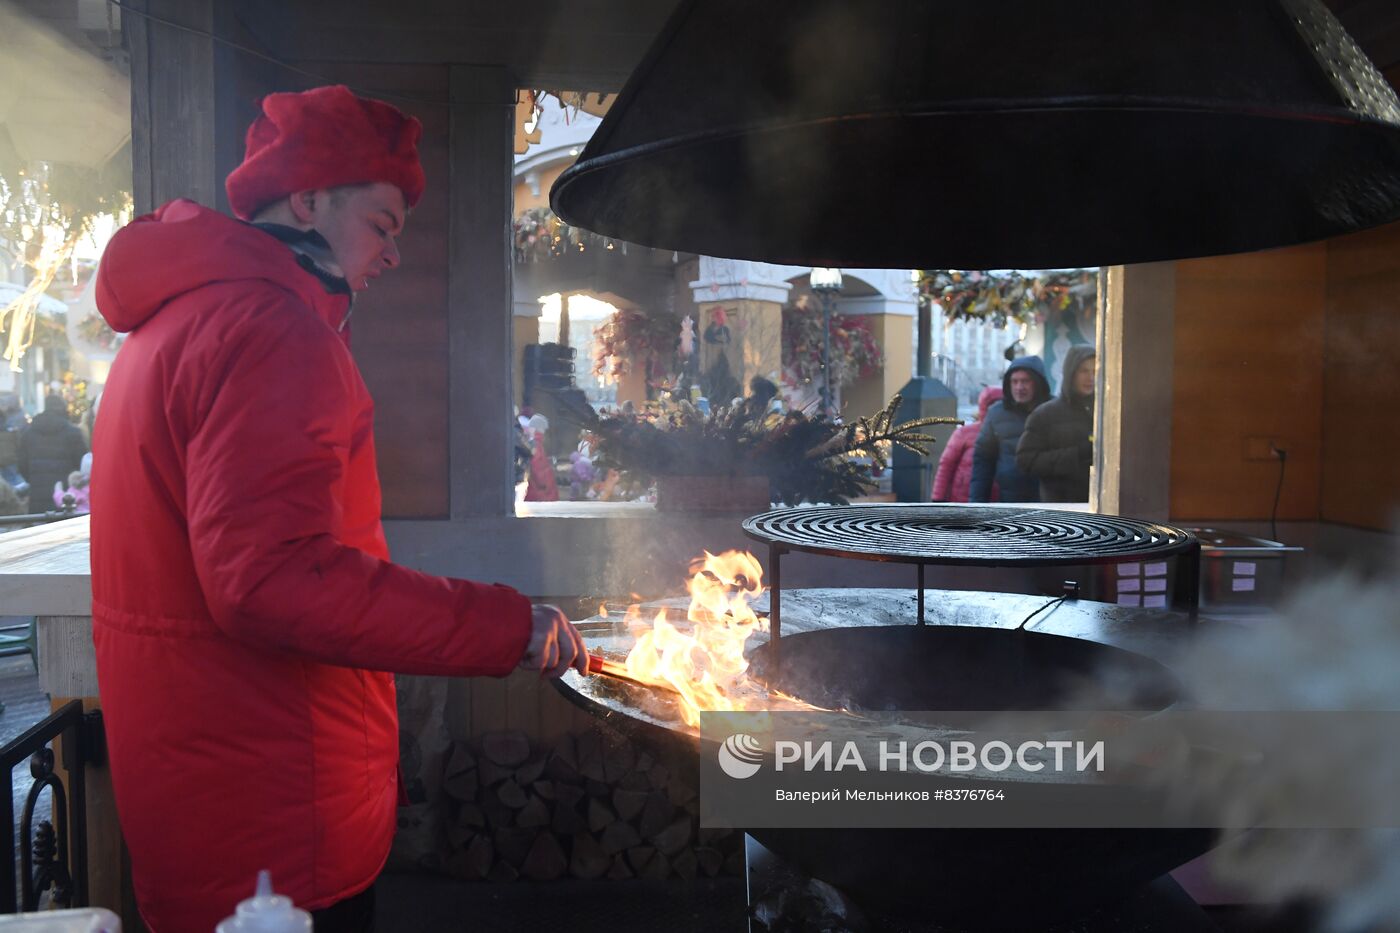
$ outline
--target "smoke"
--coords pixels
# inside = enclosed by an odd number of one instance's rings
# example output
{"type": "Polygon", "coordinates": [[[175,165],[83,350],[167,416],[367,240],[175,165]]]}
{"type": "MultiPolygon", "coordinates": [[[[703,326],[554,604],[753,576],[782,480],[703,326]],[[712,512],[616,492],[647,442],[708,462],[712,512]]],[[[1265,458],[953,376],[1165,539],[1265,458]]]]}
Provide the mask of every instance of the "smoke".
{"type": "MultiPolygon", "coordinates": [[[[1369,583],[1348,573],[1300,589],[1275,624],[1207,637],[1193,645],[1176,669],[1193,704],[1204,710],[1400,711],[1400,574],[1369,583]]],[[[1227,830],[1212,862],[1218,879],[1271,903],[1303,898],[1321,905],[1323,928],[1335,932],[1400,930],[1400,830],[1261,830],[1227,830]]],[[[1266,729],[1243,738],[1270,761],[1269,769],[1248,782],[1226,772],[1208,774],[1168,766],[1161,778],[1212,808],[1224,824],[1260,826],[1294,811],[1302,801],[1345,798],[1362,814],[1388,811],[1400,784],[1400,748],[1368,738],[1342,721],[1337,729],[1300,738],[1295,728],[1266,729]]],[[[1221,733],[1218,748],[1236,748],[1242,737],[1221,733]]]]}

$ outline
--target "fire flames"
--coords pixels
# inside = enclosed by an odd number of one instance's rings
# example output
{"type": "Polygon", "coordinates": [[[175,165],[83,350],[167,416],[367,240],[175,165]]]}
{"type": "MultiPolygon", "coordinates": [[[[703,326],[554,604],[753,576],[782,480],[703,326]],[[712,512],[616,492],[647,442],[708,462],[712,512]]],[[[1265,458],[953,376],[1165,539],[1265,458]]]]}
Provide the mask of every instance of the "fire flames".
{"type": "Polygon", "coordinates": [[[672,687],[679,695],[679,708],[686,725],[698,727],[700,711],[733,711],[807,705],[770,691],[747,674],[748,662],[744,655],[745,642],[753,633],[766,630],[766,620],[760,618],[751,606],[763,594],[761,565],[750,552],[730,551],[717,555],[706,552],[692,563],[687,584],[690,600],[684,622],[671,623],[664,608],[647,624],[638,605],[629,607],[625,621],[637,639],[625,662],[628,674],[641,681],[672,687]]]}

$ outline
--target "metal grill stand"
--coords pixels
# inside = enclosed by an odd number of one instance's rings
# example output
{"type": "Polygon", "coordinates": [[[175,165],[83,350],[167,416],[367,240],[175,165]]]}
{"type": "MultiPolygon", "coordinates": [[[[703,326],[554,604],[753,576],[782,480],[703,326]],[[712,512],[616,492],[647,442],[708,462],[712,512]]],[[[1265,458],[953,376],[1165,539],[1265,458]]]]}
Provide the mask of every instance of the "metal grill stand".
{"type": "Polygon", "coordinates": [[[900,504],[894,505],[826,506],[778,509],[750,517],[742,525],[748,537],[768,544],[771,585],[769,622],[773,661],[777,661],[781,627],[781,556],[794,551],[841,558],[915,564],[917,576],[917,622],[925,625],[925,567],[966,565],[1015,568],[1122,564],[1177,557],[1178,563],[1171,603],[1185,607],[1193,623],[1196,619],[1199,599],[1200,544],[1190,532],[1172,526],[1108,515],[1031,507],[974,507],[900,504]]]}

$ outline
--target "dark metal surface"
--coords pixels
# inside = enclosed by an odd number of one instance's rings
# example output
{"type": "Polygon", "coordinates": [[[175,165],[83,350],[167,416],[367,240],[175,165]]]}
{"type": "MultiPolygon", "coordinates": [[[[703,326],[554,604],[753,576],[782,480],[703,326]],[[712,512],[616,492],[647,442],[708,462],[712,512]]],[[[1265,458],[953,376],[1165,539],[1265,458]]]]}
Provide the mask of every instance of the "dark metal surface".
{"type": "Polygon", "coordinates": [[[954,507],[935,505],[878,505],[826,506],[774,510],[746,519],[742,528],[749,537],[790,550],[840,557],[924,564],[974,564],[991,566],[1076,565],[1154,560],[1186,553],[1196,545],[1192,535],[1176,527],[1115,516],[1031,507],[954,507]]]}
{"type": "Polygon", "coordinates": [[[1236,252],[1323,238],[1400,218],[1400,99],[1319,0],[1144,0],[1133,4],[953,3],[920,0],[686,0],[662,32],[578,160],[553,186],[550,204],[569,223],[646,246],[803,265],[866,267],[1036,268],[1124,263],[1236,252]],[[996,37],[994,57],[977,37],[996,37]]]}

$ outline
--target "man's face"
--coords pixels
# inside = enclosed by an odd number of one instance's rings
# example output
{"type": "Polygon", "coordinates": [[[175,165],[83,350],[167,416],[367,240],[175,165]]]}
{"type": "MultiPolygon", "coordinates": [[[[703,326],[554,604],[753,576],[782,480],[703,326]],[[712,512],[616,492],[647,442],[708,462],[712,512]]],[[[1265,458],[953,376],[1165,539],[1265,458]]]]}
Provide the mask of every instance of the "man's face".
{"type": "Polygon", "coordinates": [[[400,256],[395,240],[402,231],[406,216],[406,203],[402,193],[394,184],[376,183],[313,193],[307,219],[329,244],[342,274],[354,292],[362,291],[384,271],[399,266],[400,256]]]}
{"type": "Polygon", "coordinates": [[[1081,397],[1089,397],[1093,395],[1095,390],[1096,368],[1096,359],[1092,357],[1083,362],[1075,371],[1074,378],[1074,391],[1081,397]]]}
{"type": "Polygon", "coordinates": [[[1018,370],[1012,373],[1009,380],[1012,398],[1017,404],[1024,404],[1030,402],[1035,396],[1035,386],[1033,378],[1029,373],[1023,370],[1018,370]]]}

